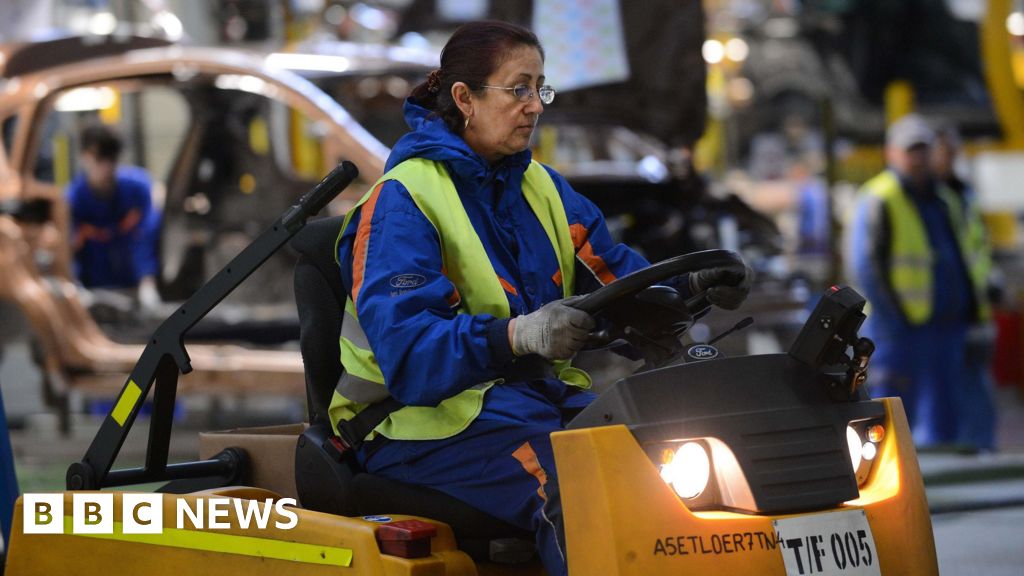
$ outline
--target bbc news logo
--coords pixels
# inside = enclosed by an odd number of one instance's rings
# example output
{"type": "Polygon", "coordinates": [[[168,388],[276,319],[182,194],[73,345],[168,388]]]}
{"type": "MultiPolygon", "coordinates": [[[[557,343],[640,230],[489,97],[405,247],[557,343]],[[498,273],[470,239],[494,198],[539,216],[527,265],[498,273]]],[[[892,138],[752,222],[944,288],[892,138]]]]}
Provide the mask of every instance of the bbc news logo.
{"type": "MultiPolygon", "coordinates": [[[[178,498],[175,505],[176,529],[195,529],[226,530],[235,525],[243,529],[255,528],[264,530],[271,526],[281,530],[290,530],[298,524],[298,515],[288,507],[298,504],[294,498],[259,501],[235,498],[213,497],[190,500],[178,498]]],[[[121,524],[120,534],[161,534],[164,530],[164,496],[160,494],[121,494],[121,517],[115,518],[114,493],[74,493],[71,514],[71,534],[114,534],[116,521],[121,524]]],[[[50,494],[24,494],[23,499],[23,533],[28,534],[66,534],[65,525],[64,494],[50,494]]]]}

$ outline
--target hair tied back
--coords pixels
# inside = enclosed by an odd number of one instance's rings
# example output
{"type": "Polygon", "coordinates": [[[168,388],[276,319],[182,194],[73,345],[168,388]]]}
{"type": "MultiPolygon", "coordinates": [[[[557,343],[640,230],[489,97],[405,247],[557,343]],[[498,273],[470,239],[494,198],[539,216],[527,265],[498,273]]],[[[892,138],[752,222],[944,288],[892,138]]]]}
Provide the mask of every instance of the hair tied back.
{"type": "Polygon", "coordinates": [[[441,69],[435,69],[428,74],[427,79],[427,88],[430,93],[439,93],[441,86],[441,69]]]}

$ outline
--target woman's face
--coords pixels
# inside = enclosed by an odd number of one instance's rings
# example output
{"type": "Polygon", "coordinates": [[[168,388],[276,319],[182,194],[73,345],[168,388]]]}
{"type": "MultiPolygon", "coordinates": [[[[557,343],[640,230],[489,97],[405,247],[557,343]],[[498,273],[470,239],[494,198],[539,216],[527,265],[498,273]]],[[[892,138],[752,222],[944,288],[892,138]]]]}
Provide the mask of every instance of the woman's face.
{"type": "MultiPolygon", "coordinates": [[[[520,101],[511,90],[482,88],[476,92],[469,92],[468,97],[471,105],[468,116],[470,122],[463,135],[470,147],[490,162],[495,162],[506,156],[525,150],[528,146],[538,119],[544,108],[537,93],[544,80],[542,59],[538,50],[531,46],[520,46],[512,51],[497,69],[486,80],[485,85],[510,88],[523,83],[533,88],[534,95],[526,101],[520,101]]],[[[464,116],[468,111],[463,107],[464,116]]]]}

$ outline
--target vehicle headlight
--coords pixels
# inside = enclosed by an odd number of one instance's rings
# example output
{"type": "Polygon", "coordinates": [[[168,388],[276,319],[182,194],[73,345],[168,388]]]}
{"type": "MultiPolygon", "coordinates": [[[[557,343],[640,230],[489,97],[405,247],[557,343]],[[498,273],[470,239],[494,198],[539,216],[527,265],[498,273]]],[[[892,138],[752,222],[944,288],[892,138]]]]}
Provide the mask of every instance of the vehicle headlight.
{"type": "Polygon", "coordinates": [[[697,497],[707,488],[711,471],[711,462],[707,451],[700,443],[690,441],[683,444],[675,451],[665,450],[662,457],[662,463],[660,469],[661,477],[670,485],[681,498],[690,499],[697,497]]]}
{"type": "Polygon", "coordinates": [[[853,421],[848,425],[846,434],[852,466],[859,486],[863,484],[870,474],[873,462],[879,452],[880,444],[885,436],[885,427],[877,421],[862,421],[853,421]]]}
{"type": "Polygon", "coordinates": [[[847,439],[853,470],[855,471],[859,469],[862,459],[863,453],[862,455],[863,442],[857,431],[851,426],[847,426],[846,433],[847,439]]]}
{"type": "Polygon", "coordinates": [[[871,442],[865,442],[862,448],[862,455],[863,459],[868,461],[873,460],[877,453],[877,448],[875,444],[871,442]]]}

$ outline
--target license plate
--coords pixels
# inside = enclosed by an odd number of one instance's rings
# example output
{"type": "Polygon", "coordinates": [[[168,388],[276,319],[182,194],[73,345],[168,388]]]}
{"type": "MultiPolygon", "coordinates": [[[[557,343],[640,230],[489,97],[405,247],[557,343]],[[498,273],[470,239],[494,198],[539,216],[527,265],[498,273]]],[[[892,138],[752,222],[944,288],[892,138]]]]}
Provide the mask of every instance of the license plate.
{"type": "Polygon", "coordinates": [[[869,524],[863,509],[810,515],[777,520],[772,523],[780,539],[780,550],[783,555],[787,576],[821,575],[826,576],[880,576],[877,552],[869,524]]]}

